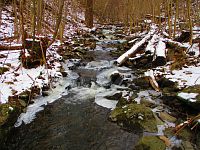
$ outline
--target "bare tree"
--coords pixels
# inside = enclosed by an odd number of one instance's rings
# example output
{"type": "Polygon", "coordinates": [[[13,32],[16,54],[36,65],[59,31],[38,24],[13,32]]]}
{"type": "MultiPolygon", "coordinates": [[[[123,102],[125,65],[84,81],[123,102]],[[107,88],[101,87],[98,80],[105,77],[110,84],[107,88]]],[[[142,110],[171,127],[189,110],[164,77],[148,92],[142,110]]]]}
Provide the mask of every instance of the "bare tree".
{"type": "Polygon", "coordinates": [[[3,4],[3,0],[0,0],[0,26],[1,24],[1,20],[2,12],[3,4]]]}
{"type": "Polygon", "coordinates": [[[175,38],[176,32],[177,21],[179,14],[179,0],[176,0],[176,6],[175,4],[176,8],[176,11],[174,23],[174,31],[173,38],[175,38]]]}
{"type": "Polygon", "coordinates": [[[90,28],[94,27],[93,26],[93,0],[86,0],[86,5],[85,18],[86,26],[90,28]]]}
{"type": "Polygon", "coordinates": [[[190,31],[190,42],[189,40],[190,44],[192,44],[193,30],[192,31],[193,24],[192,26],[191,12],[191,0],[187,0],[187,7],[188,19],[188,23],[190,31]]]}

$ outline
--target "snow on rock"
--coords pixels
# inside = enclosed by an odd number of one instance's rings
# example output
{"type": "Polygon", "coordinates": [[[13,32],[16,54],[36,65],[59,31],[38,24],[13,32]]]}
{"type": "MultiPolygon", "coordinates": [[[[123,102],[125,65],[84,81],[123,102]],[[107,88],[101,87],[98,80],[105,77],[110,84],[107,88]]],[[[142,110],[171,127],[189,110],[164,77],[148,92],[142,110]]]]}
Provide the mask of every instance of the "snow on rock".
{"type": "Polygon", "coordinates": [[[155,76],[162,76],[162,75],[166,78],[174,82],[176,82],[178,83],[178,87],[181,88],[192,86],[199,84],[200,84],[200,65],[199,63],[194,66],[186,66],[179,70],[170,70],[170,63],[168,63],[167,66],[159,67],[158,66],[154,72],[155,76]],[[163,71],[164,69],[164,73],[163,71]]]}
{"type": "Polygon", "coordinates": [[[159,92],[152,90],[147,90],[143,91],[139,91],[141,92],[137,93],[138,97],[133,100],[137,102],[137,104],[140,104],[141,99],[144,98],[149,101],[153,103],[154,103],[156,102],[152,100],[152,96],[153,97],[161,95],[161,92],[159,92]]]}
{"type": "Polygon", "coordinates": [[[178,96],[186,100],[189,100],[191,102],[196,102],[196,95],[197,97],[198,93],[186,93],[182,92],[178,94],[178,96]]]}
{"type": "Polygon", "coordinates": [[[108,109],[113,109],[115,108],[117,103],[118,103],[118,100],[109,100],[105,98],[105,97],[109,95],[113,95],[118,92],[117,91],[117,90],[113,88],[114,89],[105,89],[101,91],[98,92],[95,96],[95,103],[103,107],[110,108],[108,109]]]}

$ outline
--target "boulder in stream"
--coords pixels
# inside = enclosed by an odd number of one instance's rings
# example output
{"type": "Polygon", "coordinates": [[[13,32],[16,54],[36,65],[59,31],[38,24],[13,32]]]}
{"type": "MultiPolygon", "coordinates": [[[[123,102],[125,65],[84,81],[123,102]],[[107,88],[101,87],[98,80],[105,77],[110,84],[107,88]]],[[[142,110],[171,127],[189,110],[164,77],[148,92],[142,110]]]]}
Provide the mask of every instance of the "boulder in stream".
{"type": "Polygon", "coordinates": [[[157,137],[155,136],[146,136],[144,137],[139,141],[134,150],[165,150],[166,148],[166,146],[164,142],[157,137]]]}
{"type": "Polygon", "coordinates": [[[132,131],[141,129],[142,130],[149,132],[157,132],[157,127],[156,118],[155,118],[153,113],[150,108],[149,108],[144,105],[133,104],[129,104],[122,107],[118,107],[114,109],[111,113],[110,118],[111,120],[120,124],[124,128],[132,131]]]}

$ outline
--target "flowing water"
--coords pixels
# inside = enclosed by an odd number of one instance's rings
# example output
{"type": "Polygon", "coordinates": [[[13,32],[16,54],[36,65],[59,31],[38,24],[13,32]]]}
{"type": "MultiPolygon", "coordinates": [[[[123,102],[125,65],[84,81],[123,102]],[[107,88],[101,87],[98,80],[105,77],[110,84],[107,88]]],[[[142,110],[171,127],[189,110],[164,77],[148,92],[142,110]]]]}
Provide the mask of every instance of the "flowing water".
{"type": "MultiPolygon", "coordinates": [[[[95,56],[95,61],[89,62],[84,66],[79,66],[68,75],[72,75],[73,80],[72,84],[65,87],[67,94],[56,101],[47,105],[43,111],[39,112],[33,122],[26,125],[24,124],[14,129],[10,135],[5,149],[22,150],[27,150],[31,149],[36,150],[58,149],[71,150],[129,150],[133,149],[141,134],[137,131],[133,133],[123,130],[117,124],[113,123],[108,120],[111,109],[107,109],[112,108],[116,105],[117,101],[104,99],[105,94],[118,92],[118,86],[110,84],[109,74],[118,69],[113,63],[112,58],[109,54],[110,49],[102,48],[107,43],[98,42],[96,50],[89,52],[91,55],[95,56]],[[105,108],[96,104],[105,105],[105,108]]],[[[110,40],[110,42],[116,43],[116,40],[110,40]]],[[[26,120],[24,120],[25,124],[26,120]]]]}

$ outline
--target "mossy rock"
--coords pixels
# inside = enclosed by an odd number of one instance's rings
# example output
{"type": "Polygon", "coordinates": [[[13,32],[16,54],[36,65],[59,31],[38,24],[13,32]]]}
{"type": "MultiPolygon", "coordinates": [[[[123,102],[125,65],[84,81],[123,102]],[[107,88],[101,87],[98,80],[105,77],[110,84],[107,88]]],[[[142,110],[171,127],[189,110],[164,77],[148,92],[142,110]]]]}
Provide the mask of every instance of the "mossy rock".
{"type": "Polygon", "coordinates": [[[116,106],[120,108],[128,104],[128,101],[124,98],[123,97],[119,99],[117,105],[116,106]]]}
{"type": "Polygon", "coordinates": [[[135,149],[133,150],[165,150],[166,148],[166,146],[163,141],[158,138],[159,137],[153,136],[146,136],[142,138],[135,147],[135,149]]]}
{"type": "Polygon", "coordinates": [[[177,120],[176,118],[172,116],[165,112],[160,112],[159,116],[163,121],[174,122],[177,120]]]}
{"type": "Polygon", "coordinates": [[[9,117],[10,109],[9,110],[10,105],[8,104],[1,104],[0,107],[0,126],[4,124],[8,118],[9,117]]]}
{"type": "Polygon", "coordinates": [[[166,137],[170,137],[174,136],[175,132],[175,128],[173,127],[168,127],[170,128],[165,128],[164,133],[164,135],[168,136],[166,137]]]}
{"type": "Polygon", "coordinates": [[[5,67],[0,67],[0,75],[4,74],[4,72],[9,71],[9,68],[5,67]]]}
{"type": "Polygon", "coordinates": [[[193,136],[193,134],[191,130],[191,129],[186,127],[186,128],[183,129],[179,132],[178,137],[179,137],[184,140],[191,140],[193,136]]]}
{"type": "Polygon", "coordinates": [[[151,87],[149,81],[146,77],[139,77],[141,78],[134,79],[133,82],[135,85],[140,87],[144,89],[149,88],[151,87]]]}
{"type": "Polygon", "coordinates": [[[151,108],[156,107],[156,104],[153,102],[144,97],[145,98],[141,98],[140,103],[141,104],[145,105],[146,107],[150,107],[151,108]]]}
{"type": "Polygon", "coordinates": [[[121,108],[119,107],[115,108],[111,113],[110,118],[111,120],[119,123],[123,125],[124,128],[130,129],[135,126],[140,126],[144,131],[151,132],[157,132],[157,122],[155,117],[153,113],[150,108],[149,108],[144,105],[133,104],[129,104],[121,108]]]}
{"type": "Polygon", "coordinates": [[[182,144],[183,148],[181,149],[186,150],[195,150],[191,142],[187,141],[183,141],[182,144]]]}

